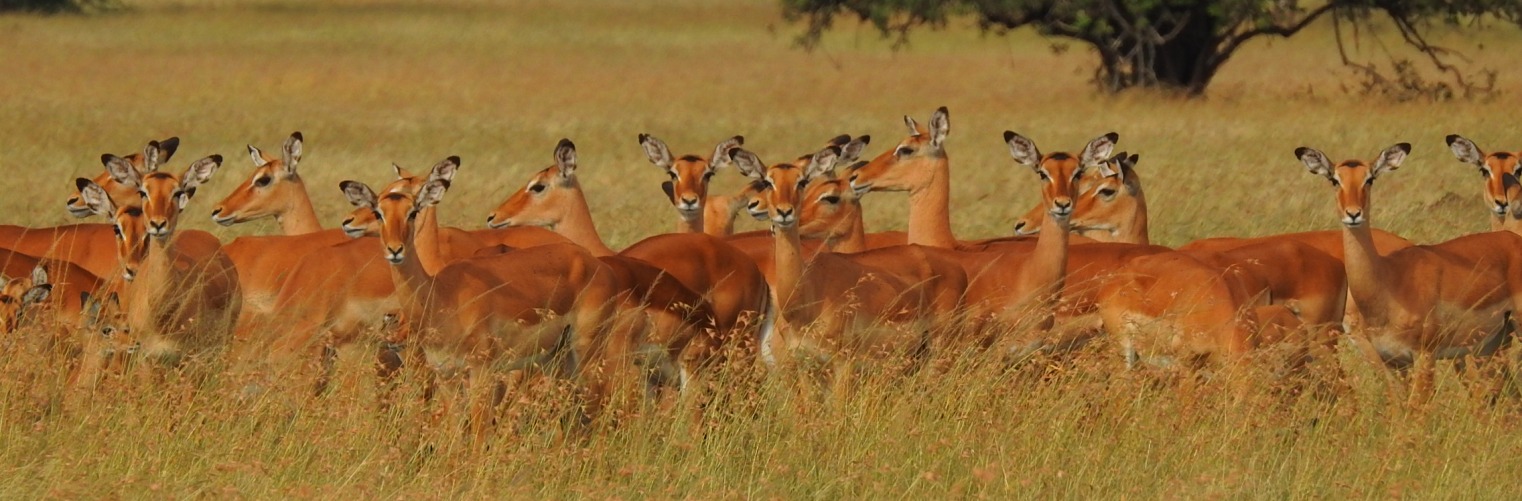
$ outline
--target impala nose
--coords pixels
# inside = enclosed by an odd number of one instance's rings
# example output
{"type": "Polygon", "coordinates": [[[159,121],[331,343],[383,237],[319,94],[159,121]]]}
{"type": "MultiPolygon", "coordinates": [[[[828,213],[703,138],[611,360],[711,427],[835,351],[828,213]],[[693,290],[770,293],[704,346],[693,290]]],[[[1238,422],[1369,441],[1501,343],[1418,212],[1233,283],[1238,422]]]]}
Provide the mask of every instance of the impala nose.
{"type": "Polygon", "coordinates": [[[1362,209],[1357,209],[1355,210],[1345,210],[1344,213],[1343,223],[1348,226],[1360,226],[1364,221],[1364,215],[1362,209]]]}
{"type": "Polygon", "coordinates": [[[169,232],[167,228],[167,221],[149,221],[148,226],[148,234],[157,238],[163,238],[168,236],[169,232]]]}
{"type": "Polygon", "coordinates": [[[1501,215],[1505,214],[1509,204],[1504,200],[1493,200],[1493,210],[1496,214],[1501,215]]]}
{"type": "Polygon", "coordinates": [[[401,247],[394,248],[387,245],[386,250],[386,258],[389,263],[395,265],[400,264],[403,260],[405,256],[405,249],[401,247]]]}
{"type": "Polygon", "coordinates": [[[791,208],[783,208],[779,207],[775,211],[774,221],[779,224],[786,225],[792,224],[796,219],[794,216],[794,210],[791,208]]]}
{"type": "Polygon", "coordinates": [[[699,200],[696,198],[682,197],[678,205],[678,209],[691,211],[699,209],[699,200]]]}
{"type": "Polygon", "coordinates": [[[1061,198],[1053,200],[1053,206],[1050,212],[1053,216],[1064,217],[1069,216],[1072,212],[1072,201],[1068,198],[1061,198]]]}

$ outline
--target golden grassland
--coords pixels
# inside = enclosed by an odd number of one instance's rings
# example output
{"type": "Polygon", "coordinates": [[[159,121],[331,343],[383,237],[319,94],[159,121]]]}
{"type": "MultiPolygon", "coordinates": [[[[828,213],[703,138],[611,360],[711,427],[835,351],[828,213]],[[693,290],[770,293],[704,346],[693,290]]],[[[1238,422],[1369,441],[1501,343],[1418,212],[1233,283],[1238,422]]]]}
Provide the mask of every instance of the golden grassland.
{"type": "MultiPolygon", "coordinates": [[[[0,194],[0,223],[42,226],[73,222],[61,207],[75,177],[99,173],[99,154],[136,152],[148,138],[183,137],[173,168],[213,152],[228,157],[222,169],[191,203],[185,225],[229,238],[277,231],[271,221],[221,229],[208,220],[211,205],[249,174],[244,143],[274,151],[292,130],[307,135],[302,171],[324,220],[335,226],[346,206],[336,187],[343,178],[382,183],[392,162],[419,169],[455,153],[465,165],[440,213],[443,223],[478,228],[486,212],[550,160],[557,138],[577,141],[583,182],[610,245],[618,247],[672,227],[674,215],[636,141],[638,132],[655,133],[680,153],[704,153],[733,133],[768,160],[805,153],[836,133],[872,134],[874,154],[902,138],[904,113],[924,121],[937,105],[951,108],[954,224],[962,237],[1001,235],[1038,195],[1031,175],[1010,160],[999,133],[1010,128],[1035,139],[1045,151],[1076,148],[1107,130],[1121,133],[1121,149],[1141,154],[1155,241],[1172,246],[1205,236],[1265,234],[1334,227],[1331,192],[1290,155],[1297,145],[1318,146],[1334,158],[1368,157],[1394,142],[1413,142],[1413,157],[1378,188],[1375,224],[1424,243],[1487,229],[1476,174],[1453,160],[1441,138],[1460,132],[1487,148],[1512,149],[1522,78],[1507,56],[1522,48],[1522,34],[1513,29],[1466,29],[1440,35],[1480,64],[1501,69],[1501,95],[1489,101],[1391,104],[1351,94],[1326,29],[1289,41],[1257,42],[1226,68],[1206,100],[1182,101],[1142,92],[1105,97],[1087,85],[1091,62],[1079,47],[1058,56],[1034,35],[983,36],[968,28],[918,33],[908,51],[894,51],[870,29],[843,25],[816,54],[795,50],[773,2],[462,1],[432,2],[130,1],[128,10],[89,17],[0,16],[0,194]]],[[[177,497],[754,497],[1229,498],[1352,497],[1515,498],[1522,454],[1515,400],[1486,406],[1452,370],[1443,373],[1435,407],[1423,417],[1404,410],[1385,370],[1346,353],[1347,383],[1333,397],[1264,398],[1228,406],[1208,392],[1192,400],[1121,367],[1106,345],[1044,371],[1002,374],[974,361],[943,375],[875,379],[845,400],[825,405],[795,396],[790,384],[776,380],[732,391],[696,420],[685,410],[658,412],[588,436],[561,425],[566,399],[540,396],[520,404],[484,454],[467,451],[458,423],[433,423],[409,379],[393,409],[378,413],[368,346],[345,356],[332,394],[312,400],[297,389],[248,397],[238,377],[109,382],[91,395],[66,392],[66,361],[36,351],[23,331],[0,344],[0,494],[16,498],[177,497]]],[[[903,195],[874,193],[867,200],[869,229],[903,228],[907,212],[903,195]]],[[[719,186],[738,187],[740,176],[725,172],[719,186]]],[[[1366,56],[1386,49],[1365,41],[1366,56]]]]}

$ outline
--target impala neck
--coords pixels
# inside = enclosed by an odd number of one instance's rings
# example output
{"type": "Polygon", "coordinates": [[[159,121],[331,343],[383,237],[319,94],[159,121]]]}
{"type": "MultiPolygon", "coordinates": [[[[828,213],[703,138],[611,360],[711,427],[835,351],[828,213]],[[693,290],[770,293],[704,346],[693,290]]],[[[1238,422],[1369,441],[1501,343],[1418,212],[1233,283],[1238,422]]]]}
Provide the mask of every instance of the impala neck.
{"type": "Polygon", "coordinates": [[[157,306],[173,300],[168,295],[185,293],[175,286],[172,275],[174,270],[172,256],[174,241],[178,237],[178,233],[173,233],[164,240],[150,239],[148,251],[133,280],[123,286],[125,302],[123,304],[128,325],[141,328],[160,325],[157,306]]]}
{"type": "Polygon", "coordinates": [[[422,320],[427,309],[428,292],[432,289],[433,278],[423,263],[430,257],[437,259],[437,224],[431,207],[419,213],[403,243],[406,249],[402,263],[390,265],[398,301],[405,313],[404,318],[414,322],[422,320]]]}
{"type": "Polygon", "coordinates": [[[600,257],[615,255],[618,253],[607,246],[596,229],[589,206],[578,184],[574,189],[578,196],[570,198],[569,206],[560,220],[554,227],[554,231],[565,237],[574,243],[586,249],[595,256],[600,257]]]}
{"type": "Polygon", "coordinates": [[[273,216],[279,224],[284,235],[297,235],[315,233],[323,230],[303,182],[299,178],[291,180],[294,184],[291,188],[297,195],[291,197],[285,210],[273,216]]]}
{"type": "Polygon", "coordinates": [[[1383,302],[1378,300],[1388,293],[1381,278],[1387,276],[1389,268],[1386,258],[1378,253],[1373,241],[1370,222],[1366,221],[1364,225],[1357,227],[1344,227],[1344,260],[1349,292],[1366,320],[1373,320],[1382,315],[1383,302]]]}
{"type": "Polygon", "coordinates": [[[829,251],[840,253],[858,253],[866,250],[866,241],[863,218],[859,201],[854,201],[856,213],[848,221],[849,226],[845,232],[836,237],[831,237],[827,240],[829,251]]]}
{"type": "Polygon", "coordinates": [[[734,220],[741,207],[740,198],[721,195],[710,195],[706,201],[704,208],[704,214],[701,223],[701,232],[717,237],[726,237],[734,234],[734,220]]]}
{"type": "Polygon", "coordinates": [[[797,297],[798,288],[801,281],[805,262],[801,246],[801,242],[797,225],[782,227],[773,225],[774,249],[773,261],[774,275],[773,292],[777,302],[777,311],[786,311],[803,298],[797,297]]]}
{"type": "Polygon", "coordinates": [[[418,258],[427,274],[434,275],[447,263],[442,250],[442,239],[439,225],[437,221],[437,206],[430,206],[420,211],[414,224],[416,224],[414,242],[409,244],[410,248],[414,248],[418,258]]]}
{"type": "Polygon", "coordinates": [[[678,223],[676,229],[676,233],[701,233],[706,231],[705,224],[706,218],[704,214],[709,210],[706,204],[702,210],[695,216],[691,218],[679,217],[678,223]]]}
{"type": "Polygon", "coordinates": [[[1042,219],[1041,228],[1032,253],[1022,265],[1025,272],[1021,274],[1023,289],[1032,291],[1031,300],[1040,305],[1037,311],[1050,311],[1055,307],[1059,292],[1064,286],[1068,253],[1069,231],[1070,224],[1046,214],[1042,219]]]}
{"type": "Polygon", "coordinates": [[[1144,194],[1138,189],[1134,195],[1136,202],[1135,210],[1130,220],[1119,232],[1117,236],[1121,238],[1118,242],[1146,245],[1150,245],[1147,207],[1144,194]]]}
{"type": "Polygon", "coordinates": [[[950,187],[949,172],[949,160],[943,156],[930,170],[931,178],[929,182],[912,190],[909,196],[910,203],[908,233],[908,243],[943,248],[952,248],[956,246],[956,239],[951,230],[951,222],[949,210],[950,187]]]}

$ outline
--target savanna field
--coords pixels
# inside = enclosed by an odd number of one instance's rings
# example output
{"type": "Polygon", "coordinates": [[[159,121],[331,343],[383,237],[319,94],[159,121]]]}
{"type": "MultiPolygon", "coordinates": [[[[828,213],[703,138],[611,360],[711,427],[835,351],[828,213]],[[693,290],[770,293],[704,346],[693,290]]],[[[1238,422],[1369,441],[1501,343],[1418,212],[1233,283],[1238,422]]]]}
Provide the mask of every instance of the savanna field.
{"type": "MultiPolygon", "coordinates": [[[[799,27],[782,20],[775,1],[446,1],[423,4],[381,1],[145,0],[89,17],[0,15],[0,224],[51,226],[78,222],[63,208],[77,178],[99,175],[101,153],[136,153],[148,139],[181,137],[171,170],[216,152],[227,159],[190,202],[179,227],[208,231],[224,240],[280,231],[270,219],[225,228],[210,221],[211,206],[250,176],[247,143],[273,153],[293,130],[306,138],[300,169],[324,226],[335,227],[351,209],[337,185],[350,178],[378,186],[393,179],[392,162],[419,172],[452,154],[463,161],[438,215],[443,225],[481,229],[489,212],[546,166],[560,137],[576,141],[580,178],[601,232],[614,249],[675,228],[677,218],[636,136],[654,133],[679,154],[708,154],[721,139],[743,134],[746,148],[773,162],[813,151],[836,134],[871,134],[870,158],[902,140],[906,113],[924,123],[939,105],[949,108],[953,230],[962,238],[1002,236],[1040,197],[1035,175],[1013,162],[1000,134],[1009,128],[1035,140],[1044,151],[1076,151],[1100,133],[1119,132],[1118,150],[1139,154],[1154,243],[1175,246],[1204,237],[1264,235],[1338,227],[1331,189],[1294,158],[1296,146],[1318,147],[1334,159],[1369,158],[1393,143],[1412,142],[1411,158],[1377,188],[1373,224],[1423,244],[1489,229],[1475,168],[1457,162],[1442,139],[1455,132],[1496,151],[1520,148],[1516,124],[1522,105],[1522,31],[1508,27],[1440,29],[1436,39],[1465,51],[1474,66],[1499,69],[1498,95],[1482,100],[1392,102],[1359,94],[1324,25],[1290,40],[1256,41],[1227,65],[1204,99],[1186,100],[1144,92],[1102,95],[1089,84],[1094,59],[1080,47],[1056,54],[1035,34],[983,35],[964,20],[943,31],[921,31],[900,51],[869,27],[838,26],[812,54],[792,46],[799,27]]],[[[1113,344],[1103,340],[1066,359],[1007,371],[985,360],[967,359],[933,375],[875,375],[840,402],[805,396],[787,376],[719,375],[716,399],[649,406],[615,426],[588,430],[571,424],[568,392],[543,386],[517,396],[484,451],[471,446],[459,418],[436,420],[417,373],[403,374],[393,404],[383,409],[373,367],[375,338],[342,352],[330,392],[313,398],[305,372],[250,393],[248,363],[229,357],[191,375],[113,378],[87,393],[70,388],[68,362],[37,348],[25,327],[0,343],[0,498],[872,498],[1391,498],[1507,499],[1522,496],[1522,395],[1488,403],[1451,363],[1440,363],[1435,398],[1426,412],[1411,411],[1393,373],[1346,349],[1336,358],[1345,376],[1322,391],[1297,393],[1265,387],[1246,402],[1229,401],[1210,386],[1186,399],[1164,378],[1125,370],[1113,344]]],[[[908,203],[903,193],[873,193],[863,198],[868,231],[905,229],[908,203]]],[[[1402,50],[1394,33],[1359,46],[1364,56],[1402,50]]],[[[731,168],[715,176],[716,192],[733,193],[746,179],[731,168]]],[[[746,219],[741,231],[766,227],[746,219]]]]}

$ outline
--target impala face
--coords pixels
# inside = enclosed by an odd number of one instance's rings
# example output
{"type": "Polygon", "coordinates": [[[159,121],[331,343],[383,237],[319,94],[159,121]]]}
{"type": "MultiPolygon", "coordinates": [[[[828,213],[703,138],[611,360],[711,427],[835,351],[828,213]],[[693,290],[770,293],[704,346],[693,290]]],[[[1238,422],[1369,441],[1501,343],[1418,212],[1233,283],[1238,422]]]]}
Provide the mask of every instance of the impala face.
{"type": "MultiPolygon", "coordinates": [[[[144,174],[153,170],[160,164],[169,160],[177,150],[179,138],[171,137],[162,141],[150,142],[144,153],[135,153],[122,157],[138,172],[144,174]]],[[[104,188],[109,195],[117,200],[129,200],[138,193],[134,186],[127,186],[116,182],[108,171],[97,176],[91,180],[104,188]]],[[[83,200],[76,188],[75,194],[67,199],[66,206],[71,215],[77,218],[83,218],[94,214],[83,200]]]]}
{"type": "Polygon", "coordinates": [[[846,179],[817,179],[809,184],[802,196],[800,233],[809,237],[822,238],[832,238],[842,236],[851,230],[851,223],[859,211],[858,197],[846,179]]]}
{"type": "MultiPolygon", "coordinates": [[[[379,233],[379,221],[376,211],[370,206],[357,204],[352,198],[351,203],[355,205],[355,209],[341,222],[341,228],[350,238],[357,238],[369,235],[373,236],[379,233]]],[[[419,176],[397,165],[393,165],[398,177],[384,188],[380,193],[404,193],[416,195],[424,183],[432,179],[435,173],[431,172],[428,176],[419,176]]],[[[452,177],[452,171],[447,175],[452,177]]]]}
{"type": "Polygon", "coordinates": [[[929,184],[928,178],[937,175],[938,169],[934,168],[947,162],[944,142],[949,132],[949,117],[946,107],[941,107],[932,116],[928,128],[922,126],[909,116],[903,117],[910,134],[891,150],[862,165],[853,167],[847,176],[852,187],[861,195],[869,191],[910,191],[917,187],[929,184]]]}
{"type": "Polygon", "coordinates": [[[378,196],[366,184],[355,181],[344,181],[339,185],[351,203],[361,209],[369,209],[377,220],[385,258],[392,266],[404,263],[408,251],[407,244],[414,235],[416,219],[421,210],[431,207],[440,201],[461,161],[458,156],[451,156],[435,165],[415,194],[407,190],[389,191],[378,196]]]}
{"type": "Polygon", "coordinates": [[[0,279],[4,281],[0,285],[0,328],[0,332],[6,333],[13,332],[24,319],[26,309],[46,300],[51,292],[52,286],[46,282],[38,283],[32,278],[18,278],[14,279],[0,279]]]}
{"type": "Polygon", "coordinates": [[[297,174],[297,168],[302,154],[303,138],[299,131],[290,136],[282,149],[282,156],[277,158],[249,144],[248,149],[255,168],[250,178],[220,202],[213,210],[211,217],[218,225],[227,226],[281,213],[288,209],[289,200],[305,195],[305,188],[297,174]]]}
{"type": "Polygon", "coordinates": [[[1514,205],[1522,189],[1517,179],[1522,173],[1521,153],[1497,152],[1486,154],[1471,141],[1458,135],[1448,135],[1446,141],[1456,158],[1460,161],[1477,167],[1486,180],[1484,198],[1492,213],[1498,217],[1506,215],[1508,208],[1514,205]]]}
{"type": "Polygon", "coordinates": [[[487,217],[487,227],[498,228],[512,226],[532,226],[551,227],[560,222],[564,215],[570,199],[574,199],[580,188],[575,174],[576,164],[575,144],[567,139],[561,139],[554,152],[556,164],[537,172],[524,187],[513,194],[487,217]]]}
{"type": "Polygon", "coordinates": [[[788,228],[798,224],[798,207],[801,193],[809,186],[810,179],[829,171],[840,154],[840,149],[832,146],[821,151],[812,157],[807,168],[803,168],[794,163],[777,164],[768,168],[754,153],[741,149],[735,149],[730,152],[731,159],[743,173],[761,182],[766,190],[760,195],[761,203],[768,205],[768,216],[774,226],[788,228]]]}
{"type": "MultiPolygon", "coordinates": [[[[1077,193],[1069,222],[1072,232],[1114,232],[1120,225],[1115,219],[1117,214],[1137,214],[1140,201],[1135,197],[1138,191],[1133,167],[1139,156],[1122,153],[1096,168],[1087,168],[1077,184],[1077,193]]],[[[1015,222],[1013,235],[1039,235],[1041,218],[1046,212],[1044,208],[1038,208],[1015,222]]]]}
{"type": "Polygon", "coordinates": [[[702,215],[711,179],[718,169],[728,163],[728,151],[743,144],[744,138],[738,135],[717,144],[712,156],[706,158],[694,155],[686,155],[674,159],[664,141],[647,134],[639,134],[640,143],[651,163],[665,172],[671,178],[662,185],[664,190],[682,218],[690,221],[702,215]]]}
{"type": "Polygon", "coordinates": [[[133,336],[124,311],[121,307],[119,296],[113,292],[104,299],[93,297],[86,293],[80,293],[83,306],[80,328],[86,335],[97,333],[101,338],[102,343],[99,355],[110,356],[120,354],[132,354],[140,349],[140,341],[133,336]]]}
{"type": "Polygon", "coordinates": [[[1032,167],[1043,183],[1042,196],[1049,217],[1065,223],[1072,215],[1079,182],[1089,167],[1100,168],[1109,157],[1118,138],[1118,134],[1112,132],[1092,140],[1078,157],[1062,151],[1042,156],[1033,141],[1012,131],[1005,131],[1004,138],[1014,160],[1018,163],[1032,167]]]}
{"type": "Polygon", "coordinates": [[[1410,143],[1399,143],[1383,151],[1373,165],[1357,160],[1348,160],[1334,166],[1322,152],[1308,147],[1296,148],[1295,154],[1313,174],[1320,175],[1328,179],[1337,190],[1337,203],[1342,223],[1347,227],[1351,228],[1363,226],[1368,220],[1367,210],[1370,198],[1369,194],[1374,181],[1378,176],[1398,169],[1410,151],[1410,143]]]}
{"type": "Polygon", "coordinates": [[[87,203],[93,214],[102,215],[111,218],[117,242],[116,248],[118,260],[123,270],[123,278],[129,282],[133,280],[142,262],[146,259],[148,248],[148,237],[143,210],[136,206],[126,206],[118,208],[113,200],[101,186],[86,178],[77,178],[76,183],[81,194],[81,199],[87,203]]]}

